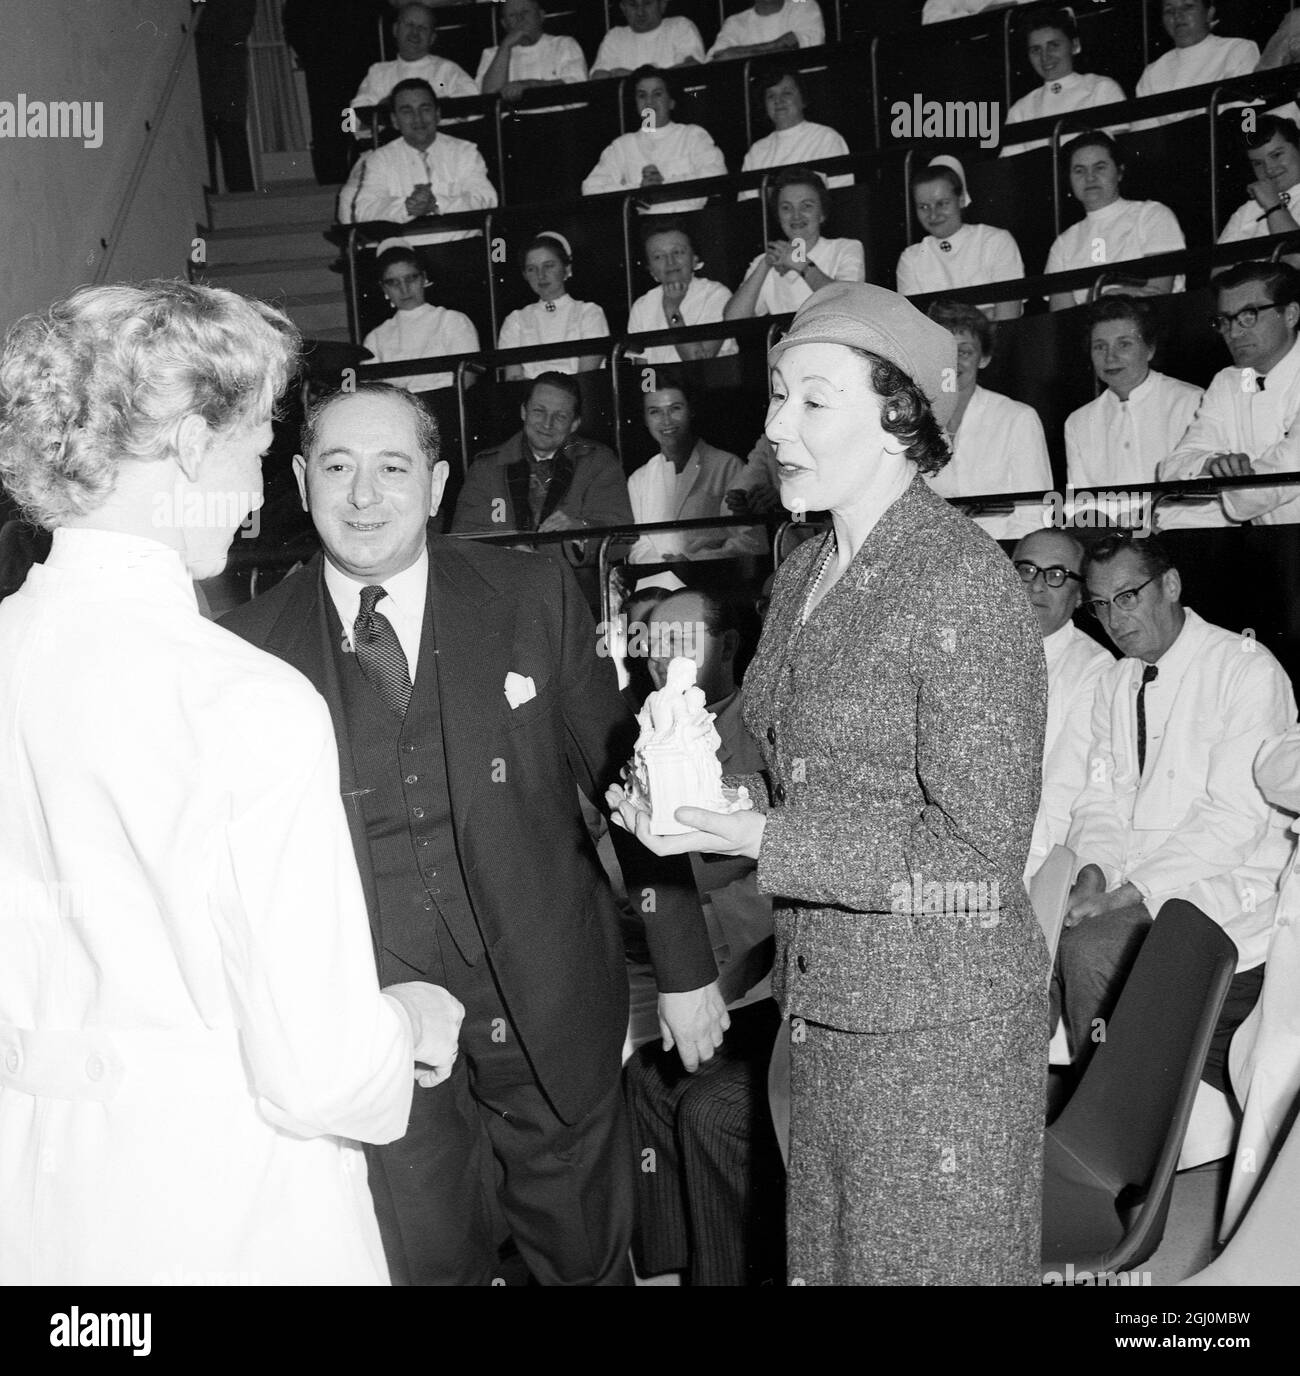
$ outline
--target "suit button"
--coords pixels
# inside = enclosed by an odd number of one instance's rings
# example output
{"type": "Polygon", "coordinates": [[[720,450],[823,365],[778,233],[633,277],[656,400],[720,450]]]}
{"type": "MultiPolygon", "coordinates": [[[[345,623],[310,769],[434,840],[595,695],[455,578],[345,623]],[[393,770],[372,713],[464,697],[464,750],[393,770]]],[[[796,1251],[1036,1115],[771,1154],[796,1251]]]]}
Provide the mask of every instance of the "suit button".
{"type": "Polygon", "coordinates": [[[786,796],[786,791],[783,785],[778,784],[774,791],[775,800],[779,803],[784,803],[786,796]]]}
{"type": "Polygon", "coordinates": [[[101,1080],[105,1071],[104,1062],[96,1055],[92,1055],[86,1060],[85,1071],[88,1079],[94,1082],[101,1080]]]}
{"type": "Polygon", "coordinates": [[[416,807],[412,809],[412,815],[418,819],[424,817],[424,809],[420,807],[416,807]]]}
{"type": "Polygon", "coordinates": [[[11,1048],[6,1053],[4,1062],[5,1068],[9,1073],[16,1074],[20,1070],[22,1063],[22,1058],[21,1054],[17,1048],[11,1048]]]}
{"type": "Polygon", "coordinates": [[[808,968],[807,957],[801,954],[797,958],[797,964],[798,968],[801,973],[806,973],[808,968]]]}
{"type": "Polygon", "coordinates": [[[773,726],[769,726],[766,735],[768,743],[771,745],[775,745],[776,735],[775,729],[773,726]]]}
{"type": "Polygon", "coordinates": [[[412,774],[405,777],[405,784],[412,785],[418,782],[418,775],[412,774]]]}

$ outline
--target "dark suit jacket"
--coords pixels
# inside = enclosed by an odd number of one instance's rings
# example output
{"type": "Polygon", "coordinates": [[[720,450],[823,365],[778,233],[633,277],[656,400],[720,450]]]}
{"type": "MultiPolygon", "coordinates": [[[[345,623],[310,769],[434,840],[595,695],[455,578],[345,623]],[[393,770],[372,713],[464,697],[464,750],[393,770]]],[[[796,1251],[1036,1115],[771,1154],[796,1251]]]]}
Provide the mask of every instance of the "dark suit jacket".
{"type": "MultiPolygon", "coordinates": [[[[517,553],[432,535],[427,615],[437,644],[445,755],[455,838],[463,876],[505,1001],[542,1088],[561,1117],[572,1122],[606,1091],[618,1072],[626,1021],[627,986],[616,904],[581,816],[574,783],[603,811],[603,792],[631,753],[636,726],[617,690],[613,667],[597,656],[595,628],[568,569],[517,553]],[[533,679],[537,696],[512,711],[503,692],[507,672],[533,679]]],[[[339,747],[341,791],[346,802],[365,782],[356,778],[326,626],[337,626],[319,554],[299,572],[222,620],[229,629],[301,670],[330,706],[339,747]]],[[[614,828],[629,892],[646,914],[648,940],[661,990],[691,990],[711,982],[717,971],[687,863],[680,859],[666,866],[614,828]]],[[[364,827],[356,807],[347,808],[376,942],[380,919],[364,827]]]]}

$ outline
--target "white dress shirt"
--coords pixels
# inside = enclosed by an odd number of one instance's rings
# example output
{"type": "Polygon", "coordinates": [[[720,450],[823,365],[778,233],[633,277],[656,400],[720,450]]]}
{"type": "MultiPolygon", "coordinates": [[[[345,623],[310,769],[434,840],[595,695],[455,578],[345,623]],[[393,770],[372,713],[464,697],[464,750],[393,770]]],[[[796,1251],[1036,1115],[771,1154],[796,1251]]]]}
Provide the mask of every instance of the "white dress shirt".
{"type": "Polygon", "coordinates": [[[1092,401],[1068,415],[1064,429],[1068,483],[1077,488],[1097,488],[1156,480],[1157,465],[1175,451],[1194,417],[1203,395],[1201,389],[1152,369],[1124,401],[1108,388],[1092,401]]]}
{"type": "Polygon", "coordinates": [[[340,794],[337,751],[327,705],[299,672],[198,615],[192,584],[177,553],[152,540],[105,531],[59,528],[49,557],[0,608],[0,1104],[0,1285],[387,1284],[388,1275],[361,1151],[346,1139],[385,1143],[405,1133],[413,1089],[411,1031],[405,1013],[378,989],[365,903],[340,794]]]}
{"type": "MultiPolygon", "coordinates": [[[[1063,114],[1073,111],[1125,101],[1126,97],[1122,87],[1111,78],[1095,73],[1072,72],[1059,80],[1043,84],[1012,104],[1004,120],[1005,126],[1063,114]]],[[[1003,146],[1002,154],[1027,152],[1047,145],[1050,140],[1040,139],[1003,146]]]]}
{"type": "MultiPolygon", "coordinates": [[[[671,122],[662,126],[621,135],[606,147],[596,165],[583,182],[581,188],[583,196],[641,187],[644,169],[653,163],[667,183],[726,175],[725,157],[702,126],[671,122]]],[[[669,202],[657,201],[650,207],[654,214],[685,213],[704,207],[708,198],[701,197],[669,202]]]]}
{"type": "MultiPolygon", "coordinates": [[[[1064,230],[1051,245],[1045,268],[1047,274],[1092,266],[1112,264],[1184,249],[1185,240],[1176,217],[1165,205],[1152,201],[1131,201],[1121,197],[1110,204],[1085,215],[1084,219],[1064,230]]],[[[1088,288],[1078,288],[1073,293],[1076,304],[1083,304],[1088,298],[1088,288]]],[[[1173,291],[1180,292],[1185,288],[1185,277],[1180,274],[1174,277],[1173,291]]]]}
{"type": "Polygon", "coordinates": [[[1048,708],[1043,754],[1043,782],[1026,873],[1027,883],[1056,845],[1066,845],[1073,807],[1086,785],[1094,694],[1102,672],[1114,663],[1114,655],[1069,621],[1043,640],[1048,680],[1048,708]]]}
{"type": "Polygon", "coordinates": [[[623,69],[634,71],[644,65],[670,69],[693,57],[701,63],[705,60],[705,50],[698,30],[692,21],[683,17],[670,16],[663,19],[655,29],[644,33],[636,33],[628,26],[618,26],[608,31],[598,50],[592,71],[623,69]]]}
{"type": "MultiPolygon", "coordinates": [[[[593,303],[576,301],[566,293],[551,303],[556,309],[548,311],[544,302],[536,301],[507,315],[501,327],[497,347],[505,349],[605,337],[610,333],[604,311],[593,303]]],[[[567,358],[548,358],[522,364],[525,377],[531,379],[547,371],[578,372],[581,365],[581,355],[567,358]]]]}
{"type": "MultiPolygon", "coordinates": [[[[379,581],[387,595],[376,603],[376,611],[382,612],[392,625],[407,661],[408,670],[413,683],[418,664],[428,589],[428,549],[422,545],[418,559],[408,568],[379,581]]],[[[325,584],[350,645],[353,627],[360,610],[360,596],[365,583],[357,581],[340,571],[326,558],[323,562],[325,584]]]]}
{"type": "MultiPolygon", "coordinates": [[[[1268,236],[1275,231],[1270,229],[1266,212],[1252,197],[1234,212],[1216,241],[1220,244],[1224,244],[1268,236]]],[[[1296,221],[1300,224],[1300,182],[1283,191],[1279,198],[1288,208],[1296,221]]]]}
{"type": "MultiPolygon", "coordinates": [[[[557,81],[569,84],[586,82],[588,75],[586,62],[580,45],[571,37],[543,33],[533,45],[517,44],[510,51],[506,81],[557,81]]],[[[480,93],[485,75],[497,55],[498,48],[494,46],[484,50],[479,63],[476,81],[480,93]]]]}
{"type": "MultiPolygon", "coordinates": [[[[1146,66],[1137,83],[1135,92],[1137,99],[1252,74],[1261,57],[1257,45],[1249,40],[1209,34],[1192,47],[1171,49],[1146,66]]],[[[1135,130],[1176,122],[1195,116],[1199,111],[1189,111],[1141,121],[1134,125],[1135,130]]]]}
{"type": "MultiPolygon", "coordinates": [[[[682,300],[680,309],[684,325],[689,326],[716,322],[724,320],[724,310],[732,295],[728,288],[712,280],[696,276],[692,279],[682,300]]],[[[663,287],[657,286],[634,301],[630,314],[626,333],[633,334],[668,329],[663,310],[663,287]]],[[[628,351],[651,365],[683,361],[675,345],[660,345],[649,346],[641,351],[628,351]]],[[[734,339],[725,339],[717,356],[736,354],[737,347],[734,339]]]]}
{"type": "MultiPolygon", "coordinates": [[[[417,184],[428,183],[438,203],[438,213],[449,214],[497,206],[497,192],[488,179],[486,165],[475,144],[439,132],[428,148],[422,151],[400,138],[365,154],[356,162],[339,194],[338,217],[340,224],[381,219],[405,224],[413,219],[405,204],[417,184]]],[[[457,230],[406,236],[408,244],[438,243],[474,237],[476,230],[457,230]]]]}
{"type": "Polygon", "coordinates": [[[717,39],[707,55],[710,60],[725,49],[775,42],[787,33],[794,33],[800,48],[822,45],[825,41],[824,23],[819,4],[814,0],[785,0],[780,9],[772,14],[759,15],[753,7],[731,16],[724,21],[717,39]]]}
{"type": "Polygon", "coordinates": [[[1075,806],[1068,842],[1080,865],[1096,864],[1104,871],[1108,890],[1126,881],[1136,885],[1153,917],[1169,898],[1187,899],[1220,924],[1238,946],[1238,972],[1263,962],[1272,925],[1277,887],[1291,850],[1286,818],[1267,803],[1252,777],[1252,764],[1262,742],[1285,731],[1295,721],[1296,705],[1287,676],[1271,653],[1257,641],[1210,624],[1188,608],[1182,632],[1158,663],[1158,677],[1147,685],[1144,701],[1147,733],[1145,769],[1138,779],[1136,703],[1144,662],[1125,657],[1103,672],[1095,695],[1087,786],[1075,806]]]}
{"type": "MultiPolygon", "coordinates": [[[[1022,279],[1026,276],[1020,252],[1012,235],[1006,230],[983,224],[963,224],[951,237],[942,240],[928,234],[919,242],[905,249],[898,260],[896,274],[898,294],[909,296],[989,283],[1022,279]]],[[[979,308],[988,312],[994,308],[991,304],[979,308]]]]}
{"type": "MultiPolygon", "coordinates": [[[[842,136],[830,126],[804,120],[785,130],[777,130],[755,141],[746,153],[742,163],[742,172],[792,165],[805,165],[814,160],[846,155],[851,151],[842,136]]],[[[832,189],[854,185],[853,174],[841,173],[824,177],[827,184],[832,189]]],[[[760,194],[756,189],[740,192],[739,200],[754,199],[760,194]]]]}
{"type": "MultiPolygon", "coordinates": [[[[846,238],[820,238],[807,255],[808,260],[834,281],[865,281],[865,262],[862,241],[846,238]]],[[[813,292],[803,275],[793,271],[780,273],[773,270],[768,272],[760,289],[755,309],[755,315],[789,313],[795,311],[813,292]]],[[[746,280],[764,260],[765,255],[759,255],[750,264],[745,273],[746,280]]]]}
{"type": "MultiPolygon", "coordinates": [[[[1205,394],[1202,405],[1175,452],[1158,467],[1159,478],[1170,481],[1201,477],[1211,456],[1221,453],[1245,453],[1251,460],[1256,473],[1300,471],[1300,339],[1264,378],[1264,388],[1258,386],[1259,376],[1253,369],[1225,368],[1215,376],[1205,394]]],[[[1300,486],[1226,489],[1218,497],[1224,512],[1233,523],[1253,520],[1261,524],[1286,524],[1300,522],[1300,486]]]]}
{"type": "MultiPolygon", "coordinates": [[[[409,359],[478,352],[480,345],[476,329],[468,317],[456,311],[426,303],[409,310],[400,310],[365,336],[363,344],[379,362],[388,363],[409,359]]],[[[454,375],[448,372],[393,378],[391,382],[415,393],[454,386],[454,375]]]]}
{"type": "Polygon", "coordinates": [[[475,96],[479,94],[478,86],[458,64],[433,54],[429,54],[411,63],[401,58],[372,64],[350,104],[354,106],[375,106],[387,100],[396,85],[407,79],[420,79],[428,82],[439,99],[475,96]]]}
{"type": "MultiPolygon", "coordinates": [[[[923,475],[934,491],[945,498],[1008,492],[1049,491],[1053,488],[1050,463],[1042,423],[1034,408],[976,385],[953,440],[953,456],[939,473],[923,475]]],[[[1044,504],[1040,501],[1017,503],[1009,516],[977,516],[978,523],[995,539],[1013,539],[1043,528],[1044,504]]]]}

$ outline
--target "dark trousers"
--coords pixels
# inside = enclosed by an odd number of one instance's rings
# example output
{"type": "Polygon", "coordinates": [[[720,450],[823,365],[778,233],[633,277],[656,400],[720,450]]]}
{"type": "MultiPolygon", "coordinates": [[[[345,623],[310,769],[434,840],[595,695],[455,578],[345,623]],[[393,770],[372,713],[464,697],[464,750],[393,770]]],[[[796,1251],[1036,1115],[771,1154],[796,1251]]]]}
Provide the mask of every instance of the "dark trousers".
{"type": "Polygon", "coordinates": [[[686,1271],[691,1285],[732,1286],[782,1282],[784,1275],[784,1173],[768,1106],[767,1080],[772,1048],[781,1020],[776,1002],[769,999],[734,1012],[722,1049],[693,1076],[683,1070],[675,1050],[664,1054],[657,1043],[641,1048],[624,1070],[637,1161],[638,1229],[634,1252],[639,1270],[647,1276],[674,1269],[686,1271]]]}
{"type": "Polygon", "coordinates": [[[247,103],[249,88],[249,49],[241,42],[204,41],[201,31],[195,46],[208,161],[208,182],[214,190],[219,186],[217,179],[217,156],[218,150],[226,190],[230,192],[253,191],[254,182],[247,132],[247,103]]]}
{"type": "Polygon", "coordinates": [[[502,1228],[509,1231],[534,1279],[542,1285],[620,1285],[634,1282],[628,1257],[634,1210],[631,1147],[619,1082],[577,1124],[565,1124],[555,1114],[537,1084],[484,956],[472,968],[464,963],[444,929],[436,968],[420,972],[384,951],[381,974],[384,985],[424,977],[449,989],[465,1006],[458,1059],[450,1079],[431,1089],[415,1088],[408,1131],[400,1141],[369,1150],[371,1188],[394,1284],[416,1285],[487,1285],[504,1282],[497,1260],[502,1228]]]}
{"type": "MultiPolygon", "coordinates": [[[[1075,927],[1062,930],[1051,987],[1051,1026],[1059,1015],[1064,1018],[1074,1070],[1081,1072],[1096,1050],[1152,922],[1144,907],[1136,906],[1099,917],[1086,919],[1075,927]]],[[[1232,1035],[1257,1002],[1262,986],[1264,966],[1234,975],[1215,1029],[1201,1079],[1231,1096],[1227,1075],[1227,1051],[1232,1035]]]]}

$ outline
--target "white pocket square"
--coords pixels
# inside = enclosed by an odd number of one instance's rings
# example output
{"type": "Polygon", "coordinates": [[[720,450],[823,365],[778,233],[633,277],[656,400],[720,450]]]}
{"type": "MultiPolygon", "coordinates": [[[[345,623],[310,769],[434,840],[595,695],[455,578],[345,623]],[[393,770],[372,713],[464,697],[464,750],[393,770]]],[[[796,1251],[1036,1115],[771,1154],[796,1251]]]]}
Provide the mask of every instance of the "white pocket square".
{"type": "Polygon", "coordinates": [[[520,675],[512,671],[507,673],[504,683],[504,693],[512,710],[517,708],[536,697],[536,688],[532,678],[520,675]]]}

